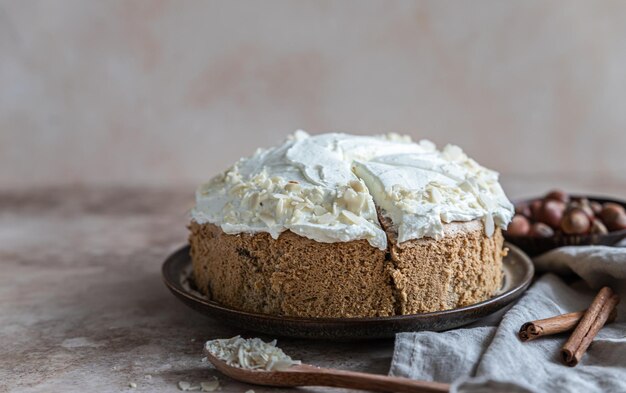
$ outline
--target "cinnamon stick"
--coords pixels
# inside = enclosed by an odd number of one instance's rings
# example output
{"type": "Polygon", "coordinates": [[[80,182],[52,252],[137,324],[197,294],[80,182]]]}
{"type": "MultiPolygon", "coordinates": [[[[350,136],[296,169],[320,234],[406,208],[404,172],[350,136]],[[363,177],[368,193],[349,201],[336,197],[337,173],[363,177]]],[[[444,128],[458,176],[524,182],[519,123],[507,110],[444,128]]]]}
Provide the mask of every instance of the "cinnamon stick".
{"type": "MultiPolygon", "coordinates": [[[[583,316],[586,310],[575,312],[554,316],[545,319],[528,322],[522,325],[518,334],[521,341],[529,341],[544,336],[562,333],[569,331],[575,328],[583,316]]],[[[614,308],[607,321],[607,324],[615,320],[617,312],[614,308]]]]}
{"type": "Polygon", "coordinates": [[[563,360],[568,366],[576,366],[598,332],[606,322],[615,307],[619,302],[619,297],[608,287],[603,287],[596,296],[590,306],[586,311],[570,337],[562,348],[561,352],[563,360]]]}

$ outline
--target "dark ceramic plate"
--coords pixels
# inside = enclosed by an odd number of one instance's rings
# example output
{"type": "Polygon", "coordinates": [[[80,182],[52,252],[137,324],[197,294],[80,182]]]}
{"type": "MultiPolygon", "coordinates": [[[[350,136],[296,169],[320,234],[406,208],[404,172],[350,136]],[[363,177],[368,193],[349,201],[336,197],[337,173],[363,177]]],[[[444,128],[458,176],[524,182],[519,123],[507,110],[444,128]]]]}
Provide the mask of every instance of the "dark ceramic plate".
{"type": "Polygon", "coordinates": [[[502,287],[498,294],[489,300],[465,307],[445,311],[399,316],[359,318],[315,318],[285,317],[239,311],[210,300],[194,289],[188,246],[179,250],[167,258],[162,267],[163,280],[172,293],[193,309],[217,320],[242,329],[259,332],[273,336],[339,340],[354,339],[367,339],[391,337],[400,332],[427,330],[440,331],[455,328],[475,321],[497,311],[519,298],[529,285],[534,273],[533,263],[523,252],[513,245],[505,244],[510,250],[503,262],[504,279],[502,287]]]}
{"type": "MultiPolygon", "coordinates": [[[[552,249],[564,246],[577,245],[601,245],[612,246],[618,243],[626,237],[626,230],[612,231],[607,234],[567,235],[558,233],[554,236],[547,238],[540,238],[528,236],[511,236],[504,232],[505,239],[509,242],[517,246],[532,257],[542,254],[552,249]]],[[[609,202],[616,203],[626,208],[626,201],[599,197],[576,195],[571,195],[572,198],[586,198],[590,201],[596,201],[600,203],[604,203],[609,202]]],[[[522,199],[515,201],[515,204],[522,203],[528,203],[541,198],[530,198],[528,199],[522,199]]]]}

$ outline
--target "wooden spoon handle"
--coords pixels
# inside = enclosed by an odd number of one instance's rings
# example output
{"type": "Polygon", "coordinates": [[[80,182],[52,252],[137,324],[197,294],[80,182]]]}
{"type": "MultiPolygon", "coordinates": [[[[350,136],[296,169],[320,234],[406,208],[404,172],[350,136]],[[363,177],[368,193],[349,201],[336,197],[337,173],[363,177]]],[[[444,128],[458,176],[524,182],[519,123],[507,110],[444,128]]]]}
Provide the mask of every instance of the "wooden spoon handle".
{"type": "Polygon", "coordinates": [[[422,393],[436,393],[449,391],[449,385],[444,383],[414,380],[406,378],[364,373],[342,370],[319,368],[313,366],[307,367],[303,365],[292,368],[299,368],[297,375],[302,378],[303,385],[314,386],[323,386],[369,390],[387,392],[422,393]]]}

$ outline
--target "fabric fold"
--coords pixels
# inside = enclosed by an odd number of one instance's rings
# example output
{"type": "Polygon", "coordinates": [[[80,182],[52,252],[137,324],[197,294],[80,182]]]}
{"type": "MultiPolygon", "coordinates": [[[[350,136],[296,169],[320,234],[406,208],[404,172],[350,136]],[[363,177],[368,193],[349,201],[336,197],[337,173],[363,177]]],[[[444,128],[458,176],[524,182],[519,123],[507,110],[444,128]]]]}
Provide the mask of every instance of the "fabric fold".
{"type": "Polygon", "coordinates": [[[496,326],[468,327],[445,332],[422,332],[402,333],[397,335],[390,375],[452,383],[452,392],[542,392],[546,391],[589,392],[626,391],[626,301],[619,304],[617,320],[601,330],[579,365],[573,369],[563,365],[558,352],[569,334],[544,337],[531,342],[521,343],[516,334],[523,323],[556,315],[585,309],[591,302],[598,288],[603,285],[610,285],[623,296],[626,289],[626,249],[600,246],[566,247],[548,253],[535,260],[539,271],[555,271],[561,273],[577,273],[583,281],[568,283],[553,273],[544,273],[517,303],[508,310],[496,326]]]}

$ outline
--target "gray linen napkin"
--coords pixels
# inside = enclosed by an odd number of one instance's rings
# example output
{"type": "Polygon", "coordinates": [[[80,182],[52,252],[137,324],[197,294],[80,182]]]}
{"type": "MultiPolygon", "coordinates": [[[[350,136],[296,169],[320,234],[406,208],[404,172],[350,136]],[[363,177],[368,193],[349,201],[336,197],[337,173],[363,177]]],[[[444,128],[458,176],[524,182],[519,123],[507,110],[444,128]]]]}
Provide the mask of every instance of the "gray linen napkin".
{"type": "Polygon", "coordinates": [[[418,332],[397,334],[390,375],[452,383],[452,392],[544,392],[548,391],[571,392],[626,392],[626,248],[588,246],[584,247],[564,247],[545,254],[535,260],[536,270],[562,273],[573,272],[583,278],[569,286],[554,273],[546,273],[537,280],[522,298],[491,326],[479,323],[469,327],[445,332],[418,332]],[[567,334],[545,337],[523,343],[516,337],[520,326],[525,322],[585,309],[591,302],[597,291],[602,285],[609,285],[620,294],[623,300],[618,307],[618,319],[602,329],[577,367],[571,369],[560,362],[559,350],[567,339],[567,334]]]}

